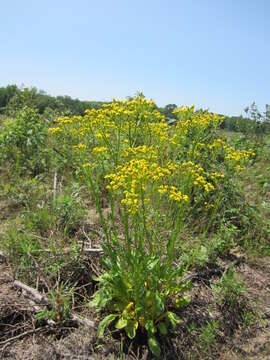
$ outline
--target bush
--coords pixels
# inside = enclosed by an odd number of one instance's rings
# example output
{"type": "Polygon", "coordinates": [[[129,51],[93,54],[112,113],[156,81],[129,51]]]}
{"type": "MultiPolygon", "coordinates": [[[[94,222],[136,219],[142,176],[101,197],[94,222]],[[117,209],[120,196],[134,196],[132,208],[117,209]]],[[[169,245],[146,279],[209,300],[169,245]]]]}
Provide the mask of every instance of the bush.
{"type": "Polygon", "coordinates": [[[47,136],[47,124],[43,118],[39,115],[37,111],[26,107],[21,110],[17,113],[15,118],[8,118],[1,127],[0,144],[1,162],[3,163],[7,162],[13,166],[17,174],[27,171],[34,175],[34,176],[44,171],[48,168],[49,156],[46,146],[47,136]]]}

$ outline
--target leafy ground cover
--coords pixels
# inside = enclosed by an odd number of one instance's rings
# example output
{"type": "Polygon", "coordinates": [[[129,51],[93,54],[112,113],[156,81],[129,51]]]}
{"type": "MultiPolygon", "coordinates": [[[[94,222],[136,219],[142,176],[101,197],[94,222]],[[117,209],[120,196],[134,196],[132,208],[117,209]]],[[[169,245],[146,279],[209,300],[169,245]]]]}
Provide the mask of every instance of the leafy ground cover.
{"type": "Polygon", "coordinates": [[[19,348],[31,342],[37,358],[67,358],[73,356],[88,358],[128,359],[225,358],[263,354],[246,347],[243,342],[268,330],[269,306],[263,285],[269,280],[269,268],[266,260],[270,253],[269,193],[270,145],[267,135],[229,134],[220,130],[223,117],[192,107],[181,107],[173,110],[177,121],[169,125],[154,103],[140,96],[124,101],[113,101],[98,109],[87,110],[84,116],[64,116],[56,118],[47,114],[41,115],[29,105],[16,111],[12,117],[2,117],[0,138],[1,170],[0,204],[1,210],[0,247],[4,257],[2,266],[7,275],[3,279],[8,285],[1,293],[1,299],[10,299],[1,308],[10,310],[10,314],[1,313],[0,343],[3,357],[21,356],[19,348]],[[11,298],[27,301],[12,286],[11,275],[47,296],[49,305],[37,312],[28,304],[24,312],[12,302],[11,298]],[[70,320],[73,313],[95,321],[96,329],[75,329],[70,320]],[[38,338],[33,343],[32,333],[38,338]]]}

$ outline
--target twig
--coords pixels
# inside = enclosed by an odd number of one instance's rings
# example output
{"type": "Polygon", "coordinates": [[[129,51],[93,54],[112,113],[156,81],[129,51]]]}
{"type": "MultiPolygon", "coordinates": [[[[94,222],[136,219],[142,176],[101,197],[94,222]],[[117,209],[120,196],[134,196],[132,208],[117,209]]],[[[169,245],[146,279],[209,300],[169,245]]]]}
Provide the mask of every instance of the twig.
{"type": "Polygon", "coordinates": [[[41,327],[36,329],[30,330],[13,337],[1,342],[0,341],[0,346],[8,344],[14,341],[22,338],[28,335],[39,332],[40,331],[44,331],[48,329],[49,327],[47,326],[45,327],[41,327]]]}
{"type": "Polygon", "coordinates": [[[98,268],[94,263],[94,262],[91,261],[89,265],[90,265],[91,269],[95,275],[99,277],[100,276],[100,272],[98,268]]]}
{"type": "Polygon", "coordinates": [[[74,314],[71,314],[71,320],[75,322],[80,325],[86,326],[91,328],[95,328],[95,323],[92,321],[88,319],[84,318],[81,319],[81,318],[74,314]]]}
{"type": "Polygon", "coordinates": [[[101,254],[103,253],[103,249],[101,248],[89,248],[87,249],[88,248],[84,249],[84,252],[87,253],[92,253],[101,254]]]}
{"type": "Polygon", "coordinates": [[[53,202],[54,204],[56,199],[56,195],[57,179],[57,170],[55,170],[54,174],[53,189],[53,202]]]}
{"type": "Polygon", "coordinates": [[[92,241],[91,240],[85,231],[83,227],[82,231],[86,239],[89,241],[90,247],[92,247],[92,241]]]}
{"type": "MultiPolygon", "coordinates": [[[[84,248],[83,251],[83,253],[92,253],[101,254],[103,253],[103,249],[101,248],[84,248]]],[[[45,252],[50,253],[53,251],[50,249],[36,249],[34,250],[30,250],[33,252],[45,252]]],[[[73,249],[69,248],[63,248],[65,249],[61,249],[61,250],[64,254],[68,253],[73,249]]]]}
{"type": "MultiPolygon", "coordinates": [[[[39,304],[42,304],[46,306],[49,306],[49,301],[45,296],[41,294],[36,290],[21,282],[16,280],[15,282],[14,280],[14,286],[21,289],[25,291],[31,296],[33,300],[39,304]]],[[[83,318],[82,319],[76,315],[71,313],[70,318],[73,321],[79,325],[83,325],[91,328],[95,328],[95,323],[89,319],[83,318]]],[[[35,308],[36,311],[38,311],[38,308],[35,308]]]]}
{"type": "Polygon", "coordinates": [[[14,287],[18,288],[25,291],[29,294],[30,294],[34,301],[37,303],[48,306],[49,305],[49,301],[48,300],[44,295],[40,294],[37,290],[32,288],[25,284],[17,280],[15,280],[13,284],[14,284],[14,287]]]}

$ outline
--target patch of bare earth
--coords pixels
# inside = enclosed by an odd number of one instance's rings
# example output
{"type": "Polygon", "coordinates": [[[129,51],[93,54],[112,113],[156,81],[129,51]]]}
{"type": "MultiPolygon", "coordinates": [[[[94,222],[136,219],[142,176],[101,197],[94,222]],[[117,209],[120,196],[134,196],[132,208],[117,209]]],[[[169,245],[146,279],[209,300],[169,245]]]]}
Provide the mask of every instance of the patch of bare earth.
{"type": "Polygon", "coordinates": [[[231,348],[225,350],[222,359],[230,359],[234,360],[239,359],[245,359],[256,360],[254,359],[265,360],[270,359],[270,257],[258,260],[250,261],[242,266],[240,272],[244,279],[250,304],[253,304],[258,310],[261,315],[261,319],[252,326],[248,333],[241,331],[235,335],[231,342],[231,348]]]}

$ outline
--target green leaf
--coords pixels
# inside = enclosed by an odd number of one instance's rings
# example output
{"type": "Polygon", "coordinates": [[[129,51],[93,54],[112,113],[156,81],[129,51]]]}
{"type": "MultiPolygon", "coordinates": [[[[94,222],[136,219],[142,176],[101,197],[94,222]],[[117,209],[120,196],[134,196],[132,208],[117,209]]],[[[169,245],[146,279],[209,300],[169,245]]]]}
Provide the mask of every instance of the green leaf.
{"type": "Polygon", "coordinates": [[[148,270],[153,270],[158,263],[159,263],[160,259],[158,257],[157,259],[153,259],[149,260],[147,264],[148,270]]]}
{"type": "Polygon", "coordinates": [[[177,325],[180,321],[179,317],[174,313],[172,312],[168,312],[167,315],[167,317],[171,324],[173,329],[175,330],[177,325]]]}
{"type": "Polygon", "coordinates": [[[161,350],[158,342],[154,336],[152,336],[148,338],[148,344],[151,351],[157,358],[160,358],[161,350]]]}
{"type": "Polygon", "coordinates": [[[167,333],[168,333],[166,324],[164,322],[160,322],[158,325],[158,328],[161,334],[163,335],[167,335],[167,333]]]}
{"type": "Polygon", "coordinates": [[[93,297],[93,299],[87,304],[91,307],[98,307],[101,300],[100,294],[97,292],[96,292],[93,297]]]}
{"type": "Polygon", "coordinates": [[[135,337],[137,328],[138,328],[138,321],[132,320],[128,320],[127,324],[125,328],[125,330],[129,338],[132,339],[135,337]]]}
{"type": "Polygon", "coordinates": [[[163,299],[157,294],[154,294],[154,301],[153,306],[155,307],[155,311],[158,313],[162,313],[163,312],[165,307],[163,299]]]}
{"type": "Polygon", "coordinates": [[[111,314],[107,316],[99,323],[98,332],[98,337],[101,338],[102,338],[106,327],[119,315],[116,314],[111,314]]]}
{"type": "Polygon", "coordinates": [[[189,296],[184,296],[184,297],[176,299],[175,303],[178,308],[184,307],[185,306],[189,304],[191,300],[191,297],[189,296]]]}
{"type": "Polygon", "coordinates": [[[102,277],[98,276],[100,277],[93,275],[92,276],[92,280],[96,281],[97,282],[101,282],[102,281],[102,277]]]}
{"type": "Polygon", "coordinates": [[[95,292],[95,293],[92,300],[89,302],[89,306],[91,307],[95,307],[99,309],[101,309],[105,307],[107,303],[107,302],[111,300],[111,297],[105,292],[103,288],[102,288],[95,292]]]}
{"type": "Polygon", "coordinates": [[[145,323],[145,327],[148,333],[150,334],[154,334],[156,331],[154,324],[152,320],[147,320],[145,323]]]}
{"type": "Polygon", "coordinates": [[[123,318],[120,318],[116,324],[115,327],[117,329],[121,329],[127,326],[128,322],[128,320],[123,318]]]}

